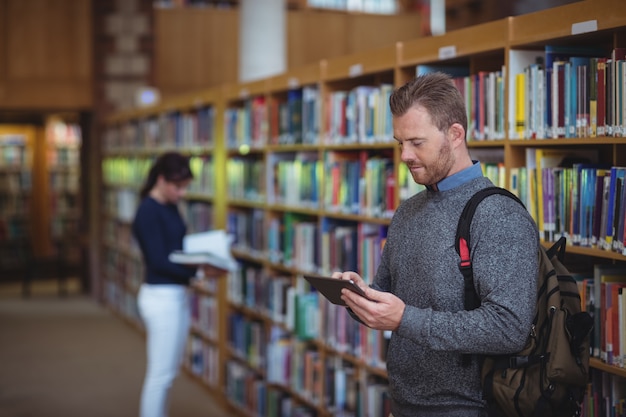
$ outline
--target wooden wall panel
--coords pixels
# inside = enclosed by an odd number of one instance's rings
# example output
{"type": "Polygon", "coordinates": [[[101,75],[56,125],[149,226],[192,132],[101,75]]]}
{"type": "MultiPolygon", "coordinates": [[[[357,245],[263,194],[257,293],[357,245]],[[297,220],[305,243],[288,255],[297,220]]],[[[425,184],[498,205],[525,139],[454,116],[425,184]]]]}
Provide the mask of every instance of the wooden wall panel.
{"type": "Polygon", "coordinates": [[[350,29],[345,35],[348,40],[350,52],[356,52],[380,47],[384,47],[399,41],[405,41],[418,38],[420,37],[420,15],[415,13],[392,16],[377,16],[365,14],[352,15],[350,21],[350,29]]]}
{"type": "Polygon", "coordinates": [[[289,69],[309,64],[322,59],[327,59],[345,55],[350,52],[349,43],[347,36],[350,15],[344,13],[312,11],[294,11],[288,13],[287,22],[287,64],[289,69]]]}
{"type": "MultiPolygon", "coordinates": [[[[181,9],[160,9],[155,11],[155,83],[164,97],[218,85],[238,82],[239,14],[238,10],[200,9],[181,9]]],[[[365,50],[393,44],[398,41],[407,40],[419,37],[420,29],[419,17],[415,14],[392,16],[377,16],[330,11],[303,10],[287,12],[287,69],[305,66],[323,59],[330,59],[365,50]]]]}
{"type": "Polygon", "coordinates": [[[164,96],[223,83],[234,82],[238,80],[238,12],[234,10],[191,9],[178,9],[155,10],[155,82],[164,96]]]}
{"type": "Polygon", "coordinates": [[[21,108],[72,109],[91,107],[92,102],[92,29],[91,2],[83,0],[0,0],[0,25],[3,34],[0,38],[0,66],[0,108],[21,108]]]}
{"type": "Polygon", "coordinates": [[[6,22],[6,0],[0,0],[0,103],[3,103],[6,99],[6,69],[7,61],[6,50],[6,46],[8,34],[6,22]]]}

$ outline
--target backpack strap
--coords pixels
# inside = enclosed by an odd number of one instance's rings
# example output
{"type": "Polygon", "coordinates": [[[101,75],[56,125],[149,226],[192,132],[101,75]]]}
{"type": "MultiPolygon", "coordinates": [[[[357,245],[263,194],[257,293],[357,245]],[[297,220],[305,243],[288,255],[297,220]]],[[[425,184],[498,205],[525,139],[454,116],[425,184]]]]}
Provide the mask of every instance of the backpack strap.
{"type": "MultiPolygon", "coordinates": [[[[470,253],[470,232],[471,222],[478,204],[485,198],[494,194],[500,194],[511,198],[517,201],[524,206],[520,199],[512,193],[504,188],[494,186],[480,190],[469,199],[463,210],[458,223],[455,241],[455,248],[460,257],[459,268],[464,278],[464,306],[465,310],[472,310],[478,308],[481,303],[474,287],[473,270],[470,253]]],[[[464,354],[462,357],[462,366],[469,366],[472,355],[464,354]]]]}
{"type": "Polygon", "coordinates": [[[546,250],[546,252],[548,259],[552,259],[555,255],[560,262],[564,261],[567,239],[563,236],[561,236],[558,241],[553,244],[550,248],[546,250]]]}
{"type": "Polygon", "coordinates": [[[480,300],[477,295],[474,287],[473,270],[470,253],[470,232],[471,222],[478,204],[485,198],[491,195],[496,194],[504,195],[524,205],[519,198],[509,191],[503,188],[494,186],[483,189],[474,194],[466,204],[459,219],[455,241],[455,248],[460,257],[459,268],[464,278],[464,305],[466,310],[472,310],[480,306],[480,300]]]}

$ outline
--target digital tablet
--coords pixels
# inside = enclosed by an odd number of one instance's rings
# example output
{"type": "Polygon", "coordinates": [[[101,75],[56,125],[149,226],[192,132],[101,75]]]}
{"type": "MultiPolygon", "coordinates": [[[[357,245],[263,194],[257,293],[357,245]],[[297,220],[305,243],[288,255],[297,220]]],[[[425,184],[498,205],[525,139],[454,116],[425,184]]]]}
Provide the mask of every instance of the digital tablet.
{"type": "Polygon", "coordinates": [[[341,289],[346,288],[366,298],[364,291],[353,282],[355,281],[322,276],[310,275],[304,275],[304,278],[325,297],[332,303],[337,305],[346,306],[345,302],[341,298],[341,289]]]}

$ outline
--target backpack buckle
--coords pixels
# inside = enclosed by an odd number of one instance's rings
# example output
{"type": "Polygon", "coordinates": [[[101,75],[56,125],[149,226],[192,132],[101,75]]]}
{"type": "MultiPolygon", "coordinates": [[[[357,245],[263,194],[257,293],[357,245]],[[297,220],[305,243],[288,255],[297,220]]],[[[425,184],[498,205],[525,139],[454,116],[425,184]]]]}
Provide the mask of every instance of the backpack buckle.
{"type": "Polygon", "coordinates": [[[461,260],[459,263],[459,268],[462,272],[464,270],[468,270],[472,269],[471,261],[469,259],[467,260],[461,260]]]}
{"type": "Polygon", "coordinates": [[[527,366],[529,362],[529,357],[527,356],[513,356],[509,358],[509,367],[512,368],[519,368],[527,366]]]}

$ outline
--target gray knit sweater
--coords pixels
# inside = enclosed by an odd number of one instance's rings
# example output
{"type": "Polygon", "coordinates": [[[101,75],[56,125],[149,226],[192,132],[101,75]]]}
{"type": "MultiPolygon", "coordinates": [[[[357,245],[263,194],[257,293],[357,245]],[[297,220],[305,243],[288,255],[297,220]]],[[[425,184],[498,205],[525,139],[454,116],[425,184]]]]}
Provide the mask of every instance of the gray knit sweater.
{"type": "Polygon", "coordinates": [[[529,333],[534,308],[538,262],[538,231],[530,215],[519,203],[500,195],[490,196],[477,207],[471,226],[471,250],[476,290],[482,302],[480,309],[464,311],[463,278],[458,267],[459,259],[455,249],[455,235],[459,217],[465,204],[474,193],[493,184],[485,177],[472,180],[450,190],[438,192],[427,190],[417,194],[402,204],[397,210],[390,225],[381,263],[372,286],[377,289],[394,293],[407,304],[398,329],[392,333],[387,359],[393,417],[436,416],[481,416],[484,412],[480,380],[480,354],[490,353],[497,354],[511,353],[522,349],[529,333]],[[462,366],[462,356],[467,353],[476,355],[469,366],[462,366]]]}

